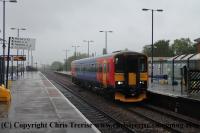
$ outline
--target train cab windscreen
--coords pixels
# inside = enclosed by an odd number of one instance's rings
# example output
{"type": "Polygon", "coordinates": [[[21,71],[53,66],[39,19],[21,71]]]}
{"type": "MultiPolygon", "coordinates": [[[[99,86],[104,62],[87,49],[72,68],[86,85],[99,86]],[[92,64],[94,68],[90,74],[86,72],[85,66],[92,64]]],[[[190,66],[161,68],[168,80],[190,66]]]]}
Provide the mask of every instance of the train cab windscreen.
{"type": "Polygon", "coordinates": [[[126,56],[119,56],[115,58],[115,72],[118,73],[124,73],[125,71],[130,72],[146,72],[147,70],[147,61],[145,57],[143,56],[136,56],[132,55],[128,55],[126,56]]]}
{"type": "Polygon", "coordinates": [[[115,72],[118,73],[123,73],[125,68],[124,63],[125,63],[125,59],[124,56],[119,56],[115,58],[115,72]]]}

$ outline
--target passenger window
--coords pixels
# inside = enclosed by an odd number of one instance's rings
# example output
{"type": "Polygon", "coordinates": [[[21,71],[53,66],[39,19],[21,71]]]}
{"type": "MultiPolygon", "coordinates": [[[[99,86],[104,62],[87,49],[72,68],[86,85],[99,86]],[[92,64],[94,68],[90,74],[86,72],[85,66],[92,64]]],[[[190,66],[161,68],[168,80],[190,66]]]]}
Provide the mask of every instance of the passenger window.
{"type": "Polygon", "coordinates": [[[99,72],[102,72],[102,66],[103,65],[99,64],[99,72]]]}
{"type": "Polygon", "coordinates": [[[106,72],[106,64],[104,64],[104,72],[106,72]]]}
{"type": "Polygon", "coordinates": [[[109,63],[107,63],[107,72],[111,71],[109,70],[110,68],[109,67],[109,63]]]}

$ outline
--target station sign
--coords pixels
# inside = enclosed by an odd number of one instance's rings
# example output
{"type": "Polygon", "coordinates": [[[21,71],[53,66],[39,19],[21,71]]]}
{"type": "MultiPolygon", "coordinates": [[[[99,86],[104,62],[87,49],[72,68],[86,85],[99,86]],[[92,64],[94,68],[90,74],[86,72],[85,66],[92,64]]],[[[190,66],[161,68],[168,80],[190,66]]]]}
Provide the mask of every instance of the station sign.
{"type": "Polygon", "coordinates": [[[13,60],[16,61],[26,61],[26,56],[19,55],[17,56],[13,56],[13,60]]]}
{"type": "MultiPolygon", "coordinates": [[[[8,56],[4,56],[4,61],[8,61],[8,56]]],[[[3,60],[3,56],[0,56],[0,59],[3,60]]],[[[11,55],[9,58],[9,62],[11,59],[11,55]]]]}
{"type": "Polygon", "coordinates": [[[10,48],[13,49],[18,49],[31,50],[35,50],[35,45],[36,39],[30,38],[22,38],[14,37],[10,37],[10,48]]]}
{"type": "MultiPolygon", "coordinates": [[[[26,61],[26,56],[24,55],[12,55],[9,57],[9,61],[11,61],[11,59],[14,61],[26,61]]],[[[8,61],[8,56],[6,54],[4,57],[5,62],[6,61],[8,61]]],[[[0,56],[0,59],[3,59],[3,56],[0,56]]]]}

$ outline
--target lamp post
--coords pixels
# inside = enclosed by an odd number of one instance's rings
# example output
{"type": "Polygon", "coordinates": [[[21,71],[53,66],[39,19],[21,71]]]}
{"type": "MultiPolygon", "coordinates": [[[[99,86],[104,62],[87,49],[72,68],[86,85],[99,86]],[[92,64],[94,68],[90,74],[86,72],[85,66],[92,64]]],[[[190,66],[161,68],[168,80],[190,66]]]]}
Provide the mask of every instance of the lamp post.
{"type": "Polygon", "coordinates": [[[63,51],[67,52],[66,53],[66,61],[65,59],[66,63],[66,72],[67,70],[67,54],[70,50],[67,49],[63,51]]]}
{"type": "Polygon", "coordinates": [[[112,33],[114,31],[98,31],[100,32],[104,32],[105,34],[105,54],[109,53],[108,52],[107,47],[107,33],[112,33]]]}
{"type": "Polygon", "coordinates": [[[75,60],[77,55],[76,54],[76,52],[77,48],[81,46],[77,45],[73,45],[72,47],[76,48],[75,49],[75,60]]]}
{"type": "MultiPolygon", "coordinates": [[[[13,28],[13,27],[9,29],[13,30],[17,30],[17,37],[19,38],[20,29],[21,30],[26,30],[26,28],[13,28]]],[[[17,62],[17,79],[18,77],[18,60],[17,62]]],[[[19,53],[19,49],[17,47],[17,57],[19,53]]],[[[24,60],[23,62],[23,71],[24,69],[24,60]]],[[[23,50],[23,56],[24,54],[24,48],[23,50]]],[[[21,72],[21,77],[22,75],[22,70],[21,72]]]]}
{"type": "Polygon", "coordinates": [[[151,62],[151,83],[153,83],[153,63],[154,65],[153,58],[153,52],[154,54],[153,49],[154,49],[153,46],[153,19],[154,11],[161,12],[164,10],[160,9],[150,9],[144,8],[141,10],[146,11],[151,11],[152,13],[152,39],[151,52],[151,59],[152,57],[151,62]]]}
{"type": "Polygon", "coordinates": [[[83,40],[83,42],[87,42],[88,46],[88,58],[89,56],[89,46],[91,43],[89,42],[95,42],[92,40],[83,40]]]}
{"type": "Polygon", "coordinates": [[[5,3],[7,2],[11,2],[15,3],[18,1],[16,0],[0,0],[2,3],[3,1],[3,47],[2,45],[3,49],[3,60],[2,67],[3,65],[2,69],[3,67],[2,72],[2,76],[3,74],[2,79],[2,84],[4,84],[4,79],[5,81],[4,77],[5,79],[5,59],[4,61],[5,55],[5,46],[6,48],[5,43],[5,3]]]}

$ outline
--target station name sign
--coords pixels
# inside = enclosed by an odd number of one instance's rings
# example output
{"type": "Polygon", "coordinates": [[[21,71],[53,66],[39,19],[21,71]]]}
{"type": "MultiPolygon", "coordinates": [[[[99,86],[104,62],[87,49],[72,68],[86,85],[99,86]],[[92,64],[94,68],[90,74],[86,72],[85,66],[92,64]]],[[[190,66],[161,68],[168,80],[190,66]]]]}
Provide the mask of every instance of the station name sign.
{"type": "MultiPolygon", "coordinates": [[[[26,56],[24,55],[10,55],[9,57],[9,61],[13,60],[14,61],[26,61],[26,56]]],[[[6,54],[4,57],[5,62],[6,61],[8,61],[8,57],[6,54]]],[[[0,56],[0,59],[3,59],[3,56],[0,56]]]]}
{"type": "Polygon", "coordinates": [[[31,50],[35,50],[35,45],[36,39],[30,38],[22,38],[14,37],[10,37],[10,48],[13,49],[18,49],[31,50]]]}

